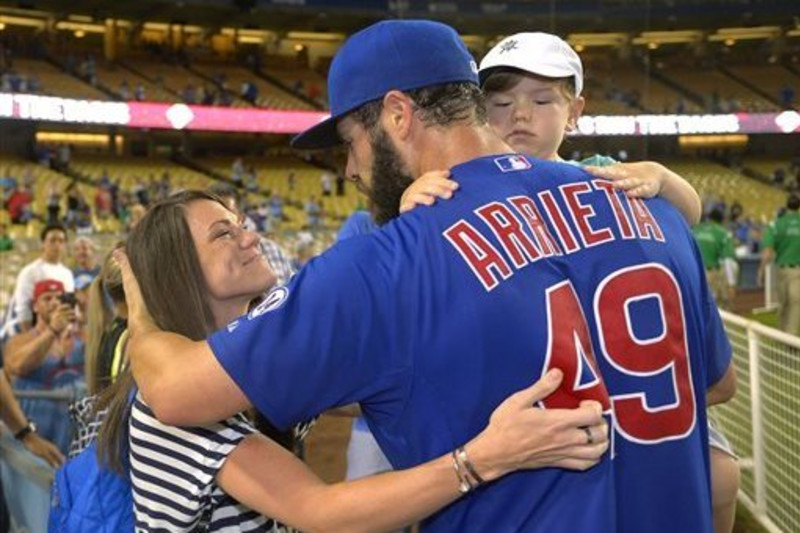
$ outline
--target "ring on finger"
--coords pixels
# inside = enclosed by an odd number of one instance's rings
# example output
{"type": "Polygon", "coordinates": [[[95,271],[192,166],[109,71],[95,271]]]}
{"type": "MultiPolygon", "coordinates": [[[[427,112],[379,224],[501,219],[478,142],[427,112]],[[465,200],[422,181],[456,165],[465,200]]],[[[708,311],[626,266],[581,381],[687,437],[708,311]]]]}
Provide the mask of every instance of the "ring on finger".
{"type": "Polygon", "coordinates": [[[594,438],[591,432],[591,431],[590,427],[586,426],[580,428],[586,433],[587,440],[586,445],[590,445],[594,444],[594,438]]]}

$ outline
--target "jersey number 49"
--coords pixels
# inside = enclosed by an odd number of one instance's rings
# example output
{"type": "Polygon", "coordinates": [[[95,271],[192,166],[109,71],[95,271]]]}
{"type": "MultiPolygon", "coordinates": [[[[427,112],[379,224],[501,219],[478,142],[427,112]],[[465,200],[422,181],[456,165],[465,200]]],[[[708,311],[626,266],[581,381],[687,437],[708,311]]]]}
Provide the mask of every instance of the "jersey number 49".
{"type": "Polygon", "coordinates": [[[583,400],[596,400],[612,415],[616,429],[627,440],[647,444],[683,438],[692,431],[696,420],[695,401],[680,289],[672,273],[662,265],[652,263],[619,270],[609,275],[598,285],[592,300],[600,352],[610,366],[604,380],[595,357],[588,324],[578,297],[571,282],[565,281],[550,287],[547,292],[549,342],[545,370],[559,368],[565,373],[562,387],[543,402],[547,408],[574,408],[583,400]],[[660,333],[647,338],[638,338],[633,323],[637,320],[661,320],[660,333]],[[632,317],[634,303],[653,298],[660,310],[660,316],[632,317]]]}

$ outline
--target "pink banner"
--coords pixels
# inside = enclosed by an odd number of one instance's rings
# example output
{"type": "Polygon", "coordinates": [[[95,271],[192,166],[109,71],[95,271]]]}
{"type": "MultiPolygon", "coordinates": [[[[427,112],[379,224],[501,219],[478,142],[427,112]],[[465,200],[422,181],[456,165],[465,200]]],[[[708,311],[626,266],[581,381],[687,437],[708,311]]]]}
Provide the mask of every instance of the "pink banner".
{"type": "MultiPolygon", "coordinates": [[[[119,102],[79,100],[35,95],[0,93],[0,118],[83,124],[114,125],[136,128],[147,128],[225,132],[251,132],[285,134],[298,133],[326,118],[328,113],[316,111],[281,111],[262,108],[232,108],[146,102],[119,102]]],[[[704,115],[641,115],[585,116],[580,118],[575,135],[594,136],[625,135],[688,135],[721,134],[800,133],[800,114],[792,110],[776,113],[747,113],[704,115]]]]}
{"type": "Polygon", "coordinates": [[[255,132],[285,134],[298,133],[328,117],[327,113],[316,111],[281,111],[262,108],[233,108],[147,102],[116,102],[79,100],[37,95],[0,93],[0,118],[6,118],[64,123],[114,125],[138,128],[147,128],[228,132],[255,132]]]}
{"type": "Polygon", "coordinates": [[[255,132],[289,134],[298,133],[326,118],[329,114],[321,112],[291,111],[279,111],[260,108],[235,108],[200,106],[191,106],[183,104],[170,104],[129,102],[130,118],[127,127],[196,130],[228,132],[255,132]]]}

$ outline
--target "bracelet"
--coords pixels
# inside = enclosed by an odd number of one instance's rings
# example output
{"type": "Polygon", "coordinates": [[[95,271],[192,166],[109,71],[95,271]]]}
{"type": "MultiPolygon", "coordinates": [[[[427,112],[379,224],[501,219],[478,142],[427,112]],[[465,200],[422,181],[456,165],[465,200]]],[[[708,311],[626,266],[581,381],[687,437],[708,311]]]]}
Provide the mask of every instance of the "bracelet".
{"type": "Polygon", "coordinates": [[[463,446],[457,449],[456,452],[458,458],[463,464],[467,471],[474,479],[477,483],[478,486],[484,484],[485,480],[479,475],[471,462],[468,457],[466,451],[463,446]]]}
{"type": "Polygon", "coordinates": [[[28,435],[37,431],[36,427],[34,423],[29,420],[24,427],[14,434],[14,439],[21,441],[25,439],[28,435]]]}
{"type": "Polygon", "coordinates": [[[459,462],[456,449],[451,454],[453,461],[453,467],[459,482],[459,490],[462,494],[466,494],[470,492],[474,487],[468,475],[463,472],[459,462]]]}

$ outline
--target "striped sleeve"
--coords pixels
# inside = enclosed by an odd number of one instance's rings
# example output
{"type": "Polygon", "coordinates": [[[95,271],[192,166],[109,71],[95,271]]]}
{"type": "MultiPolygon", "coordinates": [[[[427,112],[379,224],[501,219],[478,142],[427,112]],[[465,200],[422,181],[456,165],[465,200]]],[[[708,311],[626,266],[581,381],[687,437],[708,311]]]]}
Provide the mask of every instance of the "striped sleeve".
{"type": "MultiPolygon", "coordinates": [[[[130,422],[130,462],[137,531],[188,531],[211,521],[217,499],[211,497],[218,489],[214,479],[228,457],[243,438],[256,430],[241,416],[233,417],[215,425],[199,428],[182,428],[164,425],[157,420],[147,405],[138,395],[132,406],[130,422]]],[[[244,520],[253,520],[248,516],[244,520]]]]}

